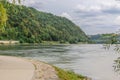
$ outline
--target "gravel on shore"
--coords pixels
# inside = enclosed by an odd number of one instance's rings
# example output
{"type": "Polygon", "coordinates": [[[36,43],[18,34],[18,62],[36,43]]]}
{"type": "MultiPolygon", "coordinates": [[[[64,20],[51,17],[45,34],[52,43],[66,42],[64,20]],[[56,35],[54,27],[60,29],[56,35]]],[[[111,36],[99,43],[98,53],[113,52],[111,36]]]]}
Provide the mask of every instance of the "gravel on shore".
{"type": "Polygon", "coordinates": [[[54,68],[55,67],[53,67],[50,65],[43,62],[41,62],[37,60],[30,59],[29,61],[33,64],[35,68],[34,75],[32,80],[60,80],[57,75],[57,73],[54,68]]]}

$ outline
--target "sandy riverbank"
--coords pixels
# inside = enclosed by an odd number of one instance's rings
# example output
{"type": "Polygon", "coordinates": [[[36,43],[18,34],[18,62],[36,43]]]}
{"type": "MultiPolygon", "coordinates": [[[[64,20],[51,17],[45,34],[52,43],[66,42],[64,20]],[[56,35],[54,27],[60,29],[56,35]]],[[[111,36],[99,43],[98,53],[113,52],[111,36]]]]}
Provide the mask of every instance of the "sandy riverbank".
{"type": "Polygon", "coordinates": [[[59,79],[55,70],[53,66],[52,68],[52,66],[42,62],[35,60],[29,60],[35,67],[35,69],[34,76],[32,80],[59,80],[59,79]]]}
{"type": "Polygon", "coordinates": [[[0,80],[31,80],[34,74],[34,69],[35,69],[32,63],[31,63],[20,58],[12,57],[4,56],[0,56],[0,80]]]}
{"type": "Polygon", "coordinates": [[[51,66],[42,62],[35,60],[29,60],[21,58],[14,57],[4,56],[0,56],[0,80],[59,80],[56,74],[56,73],[55,69],[51,66]]]}
{"type": "MultiPolygon", "coordinates": [[[[58,69],[57,71],[56,71],[55,67],[52,66],[43,62],[37,61],[39,60],[27,59],[16,57],[4,56],[0,56],[0,80],[60,80],[62,79],[59,79],[59,78],[61,74],[63,76],[64,76],[62,80],[70,80],[70,79],[72,80],[74,80],[69,77],[73,76],[71,77],[77,77],[77,75],[76,74],[72,75],[70,75],[74,73],[72,73],[66,72],[61,69],[59,69],[60,71],[60,75],[59,74],[59,73],[58,69]],[[66,74],[66,75],[63,74],[67,73],[66,74]],[[59,76],[58,78],[58,74],[59,76]],[[68,79],[66,79],[67,77],[68,79]]],[[[90,79],[89,79],[86,77],[82,78],[77,79],[79,80],[92,80],[90,79]]],[[[80,75],[79,77],[81,77],[80,75]]],[[[77,80],[76,78],[75,80],[77,80]]]]}

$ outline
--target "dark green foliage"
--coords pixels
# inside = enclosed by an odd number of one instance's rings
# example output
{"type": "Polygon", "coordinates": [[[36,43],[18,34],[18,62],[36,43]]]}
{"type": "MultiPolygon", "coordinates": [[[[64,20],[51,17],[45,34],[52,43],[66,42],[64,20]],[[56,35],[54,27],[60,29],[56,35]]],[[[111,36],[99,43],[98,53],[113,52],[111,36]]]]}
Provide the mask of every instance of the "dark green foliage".
{"type": "Polygon", "coordinates": [[[86,42],[88,38],[87,37],[83,31],[77,26],[69,20],[65,18],[56,16],[52,14],[38,11],[37,10],[33,8],[29,8],[24,6],[20,6],[8,3],[3,6],[7,9],[8,19],[5,29],[5,32],[1,33],[0,35],[0,39],[4,40],[8,40],[12,39],[14,40],[18,40],[22,43],[26,43],[24,42],[31,43],[41,43],[41,41],[58,41],[74,43],[79,42],[86,42]]]}

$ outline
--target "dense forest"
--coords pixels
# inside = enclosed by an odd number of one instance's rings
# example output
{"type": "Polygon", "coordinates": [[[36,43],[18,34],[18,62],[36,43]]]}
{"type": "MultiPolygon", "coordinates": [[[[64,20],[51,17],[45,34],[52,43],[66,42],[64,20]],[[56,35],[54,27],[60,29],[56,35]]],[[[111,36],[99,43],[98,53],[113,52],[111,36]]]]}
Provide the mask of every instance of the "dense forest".
{"type": "Polygon", "coordinates": [[[3,29],[5,29],[0,32],[0,40],[18,40],[22,43],[41,43],[43,41],[58,41],[62,43],[66,42],[73,43],[81,42],[85,42],[89,39],[88,38],[82,30],[76,25],[71,21],[64,17],[57,16],[50,13],[46,13],[44,12],[38,11],[35,9],[31,7],[21,6],[23,5],[18,5],[7,3],[3,3],[4,5],[5,10],[6,8],[7,14],[8,19],[6,23],[6,24],[3,29]]]}

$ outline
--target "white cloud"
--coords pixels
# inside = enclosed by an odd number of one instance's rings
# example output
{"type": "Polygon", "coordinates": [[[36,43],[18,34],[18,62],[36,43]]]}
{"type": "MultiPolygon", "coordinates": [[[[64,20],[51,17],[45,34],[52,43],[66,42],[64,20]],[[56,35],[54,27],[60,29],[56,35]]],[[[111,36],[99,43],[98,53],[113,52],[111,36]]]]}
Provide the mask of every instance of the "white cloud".
{"type": "Polygon", "coordinates": [[[120,25],[120,16],[117,16],[114,22],[116,25],[120,25]]]}
{"type": "Polygon", "coordinates": [[[76,7],[76,9],[84,12],[88,12],[95,11],[96,12],[101,11],[101,7],[99,6],[89,6],[78,4],[76,7]]]}
{"type": "Polygon", "coordinates": [[[60,16],[68,18],[68,19],[72,20],[72,18],[67,12],[63,12],[60,16]]]}
{"type": "Polygon", "coordinates": [[[22,1],[22,4],[28,6],[33,7],[39,10],[39,9],[43,8],[42,7],[45,3],[45,2],[37,0],[26,0],[22,1]]]}
{"type": "Polygon", "coordinates": [[[113,11],[117,12],[120,11],[120,3],[117,2],[113,0],[106,0],[102,1],[98,0],[94,1],[96,0],[88,0],[90,1],[86,0],[88,1],[83,1],[83,3],[80,3],[76,5],[75,9],[81,12],[105,12],[103,11],[108,12],[109,12],[109,13],[113,11]]]}

